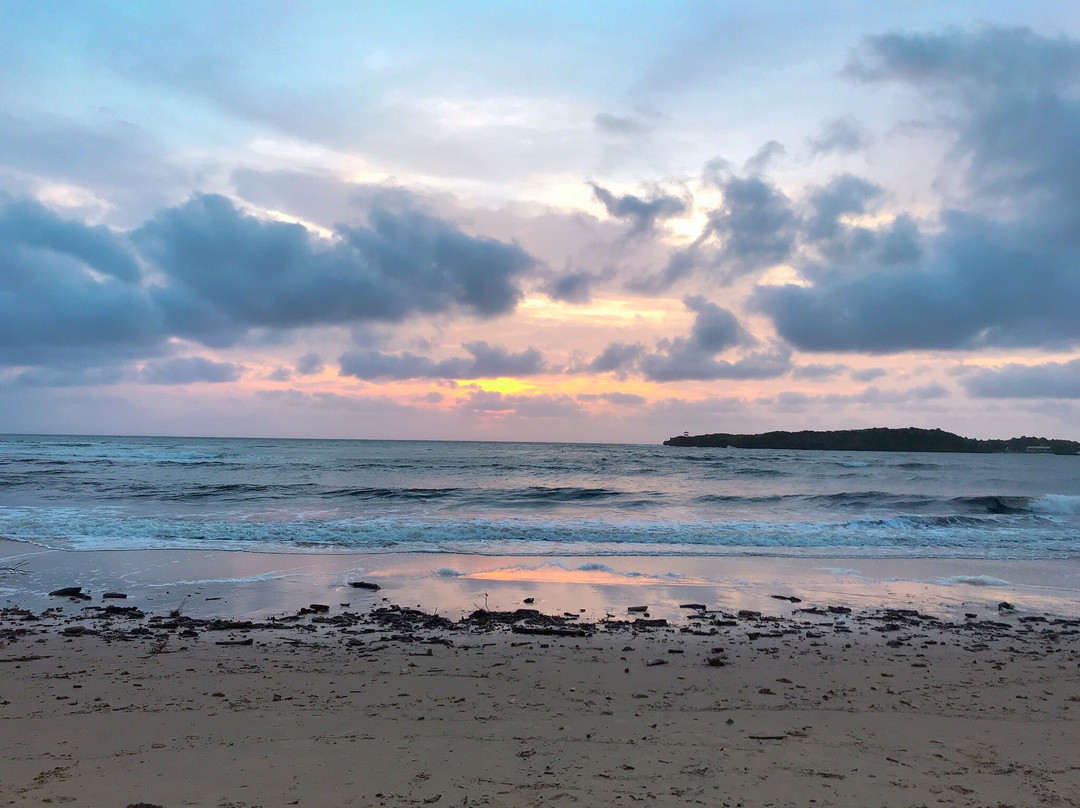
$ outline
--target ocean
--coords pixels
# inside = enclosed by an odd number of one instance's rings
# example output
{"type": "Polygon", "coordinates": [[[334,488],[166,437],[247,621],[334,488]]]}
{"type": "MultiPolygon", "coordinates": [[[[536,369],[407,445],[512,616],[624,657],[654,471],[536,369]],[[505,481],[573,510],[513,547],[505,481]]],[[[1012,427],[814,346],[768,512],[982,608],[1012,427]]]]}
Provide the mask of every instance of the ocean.
{"type": "Polygon", "coordinates": [[[280,553],[443,553],[484,556],[734,556],[1049,560],[1080,557],[1080,457],[1008,454],[869,453],[681,448],[660,445],[37,436],[4,436],[0,438],[0,536],[53,549],[95,550],[196,549],[280,553]]]}

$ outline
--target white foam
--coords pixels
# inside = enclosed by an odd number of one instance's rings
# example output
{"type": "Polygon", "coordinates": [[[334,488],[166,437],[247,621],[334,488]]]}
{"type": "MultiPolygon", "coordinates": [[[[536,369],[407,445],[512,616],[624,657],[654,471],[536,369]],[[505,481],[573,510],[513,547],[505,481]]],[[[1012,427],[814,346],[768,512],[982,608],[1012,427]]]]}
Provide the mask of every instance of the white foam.
{"type": "Polygon", "coordinates": [[[1032,500],[1029,506],[1031,511],[1044,514],[1065,515],[1075,515],[1080,514],[1080,496],[1071,495],[1047,494],[1032,500]]]}
{"type": "Polygon", "coordinates": [[[978,587],[1008,587],[1013,585],[1009,582],[992,576],[982,575],[960,575],[940,579],[936,579],[932,582],[943,586],[964,585],[978,587]]]}

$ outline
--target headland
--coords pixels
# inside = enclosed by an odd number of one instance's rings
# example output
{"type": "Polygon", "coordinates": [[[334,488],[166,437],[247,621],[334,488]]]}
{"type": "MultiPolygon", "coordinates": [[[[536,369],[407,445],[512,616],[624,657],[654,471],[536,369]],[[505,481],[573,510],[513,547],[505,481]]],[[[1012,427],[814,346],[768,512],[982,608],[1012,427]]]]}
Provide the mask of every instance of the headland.
{"type": "Polygon", "coordinates": [[[881,428],[847,430],[811,431],[775,431],[757,434],[742,434],[720,433],[675,436],[664,441],[664,445],[674,446],[755,449],[906,452],[1009,453],[1038,453],[1068,455],[1080,454],[1080,442],[1069,440],[1022,436],[1009,439],[978,439],[963,437],[940,429],[904,428],[881,428]]]}

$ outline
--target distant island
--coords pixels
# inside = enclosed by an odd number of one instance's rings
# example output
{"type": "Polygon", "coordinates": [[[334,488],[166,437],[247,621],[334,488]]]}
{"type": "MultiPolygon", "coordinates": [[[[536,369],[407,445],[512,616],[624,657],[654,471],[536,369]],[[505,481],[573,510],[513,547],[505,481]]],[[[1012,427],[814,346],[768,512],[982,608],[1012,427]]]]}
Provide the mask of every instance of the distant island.
{"type": "Polygon", "coordinates": [[[1073,455],[1080,454],[1080,442],[1068,440],[1037,437],[1023,437],[983,440],[964,437],[938,429],[908,428],[879,428],[827,431],[776,431],[757,434],[734,434],[722,433],[676,436],[664,441],[664,445],[686,447],[706,447],[754,449],[917,452],[997,453],[1028,453],[1073,455]]]}

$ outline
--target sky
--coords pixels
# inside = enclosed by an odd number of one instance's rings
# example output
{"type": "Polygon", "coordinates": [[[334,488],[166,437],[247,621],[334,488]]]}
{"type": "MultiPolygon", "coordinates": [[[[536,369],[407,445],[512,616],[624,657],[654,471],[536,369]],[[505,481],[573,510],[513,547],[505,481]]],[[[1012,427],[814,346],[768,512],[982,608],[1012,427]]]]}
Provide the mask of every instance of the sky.
{"type": "Polygon", "coordinates": [[[1071,2],[470,2],[8,2],[0,3],[0,432],[304,437],[655,442],[683,433],[918,426],[985,438],[1030,435],[1080,439],[1080,7],[1071,2]]]}

